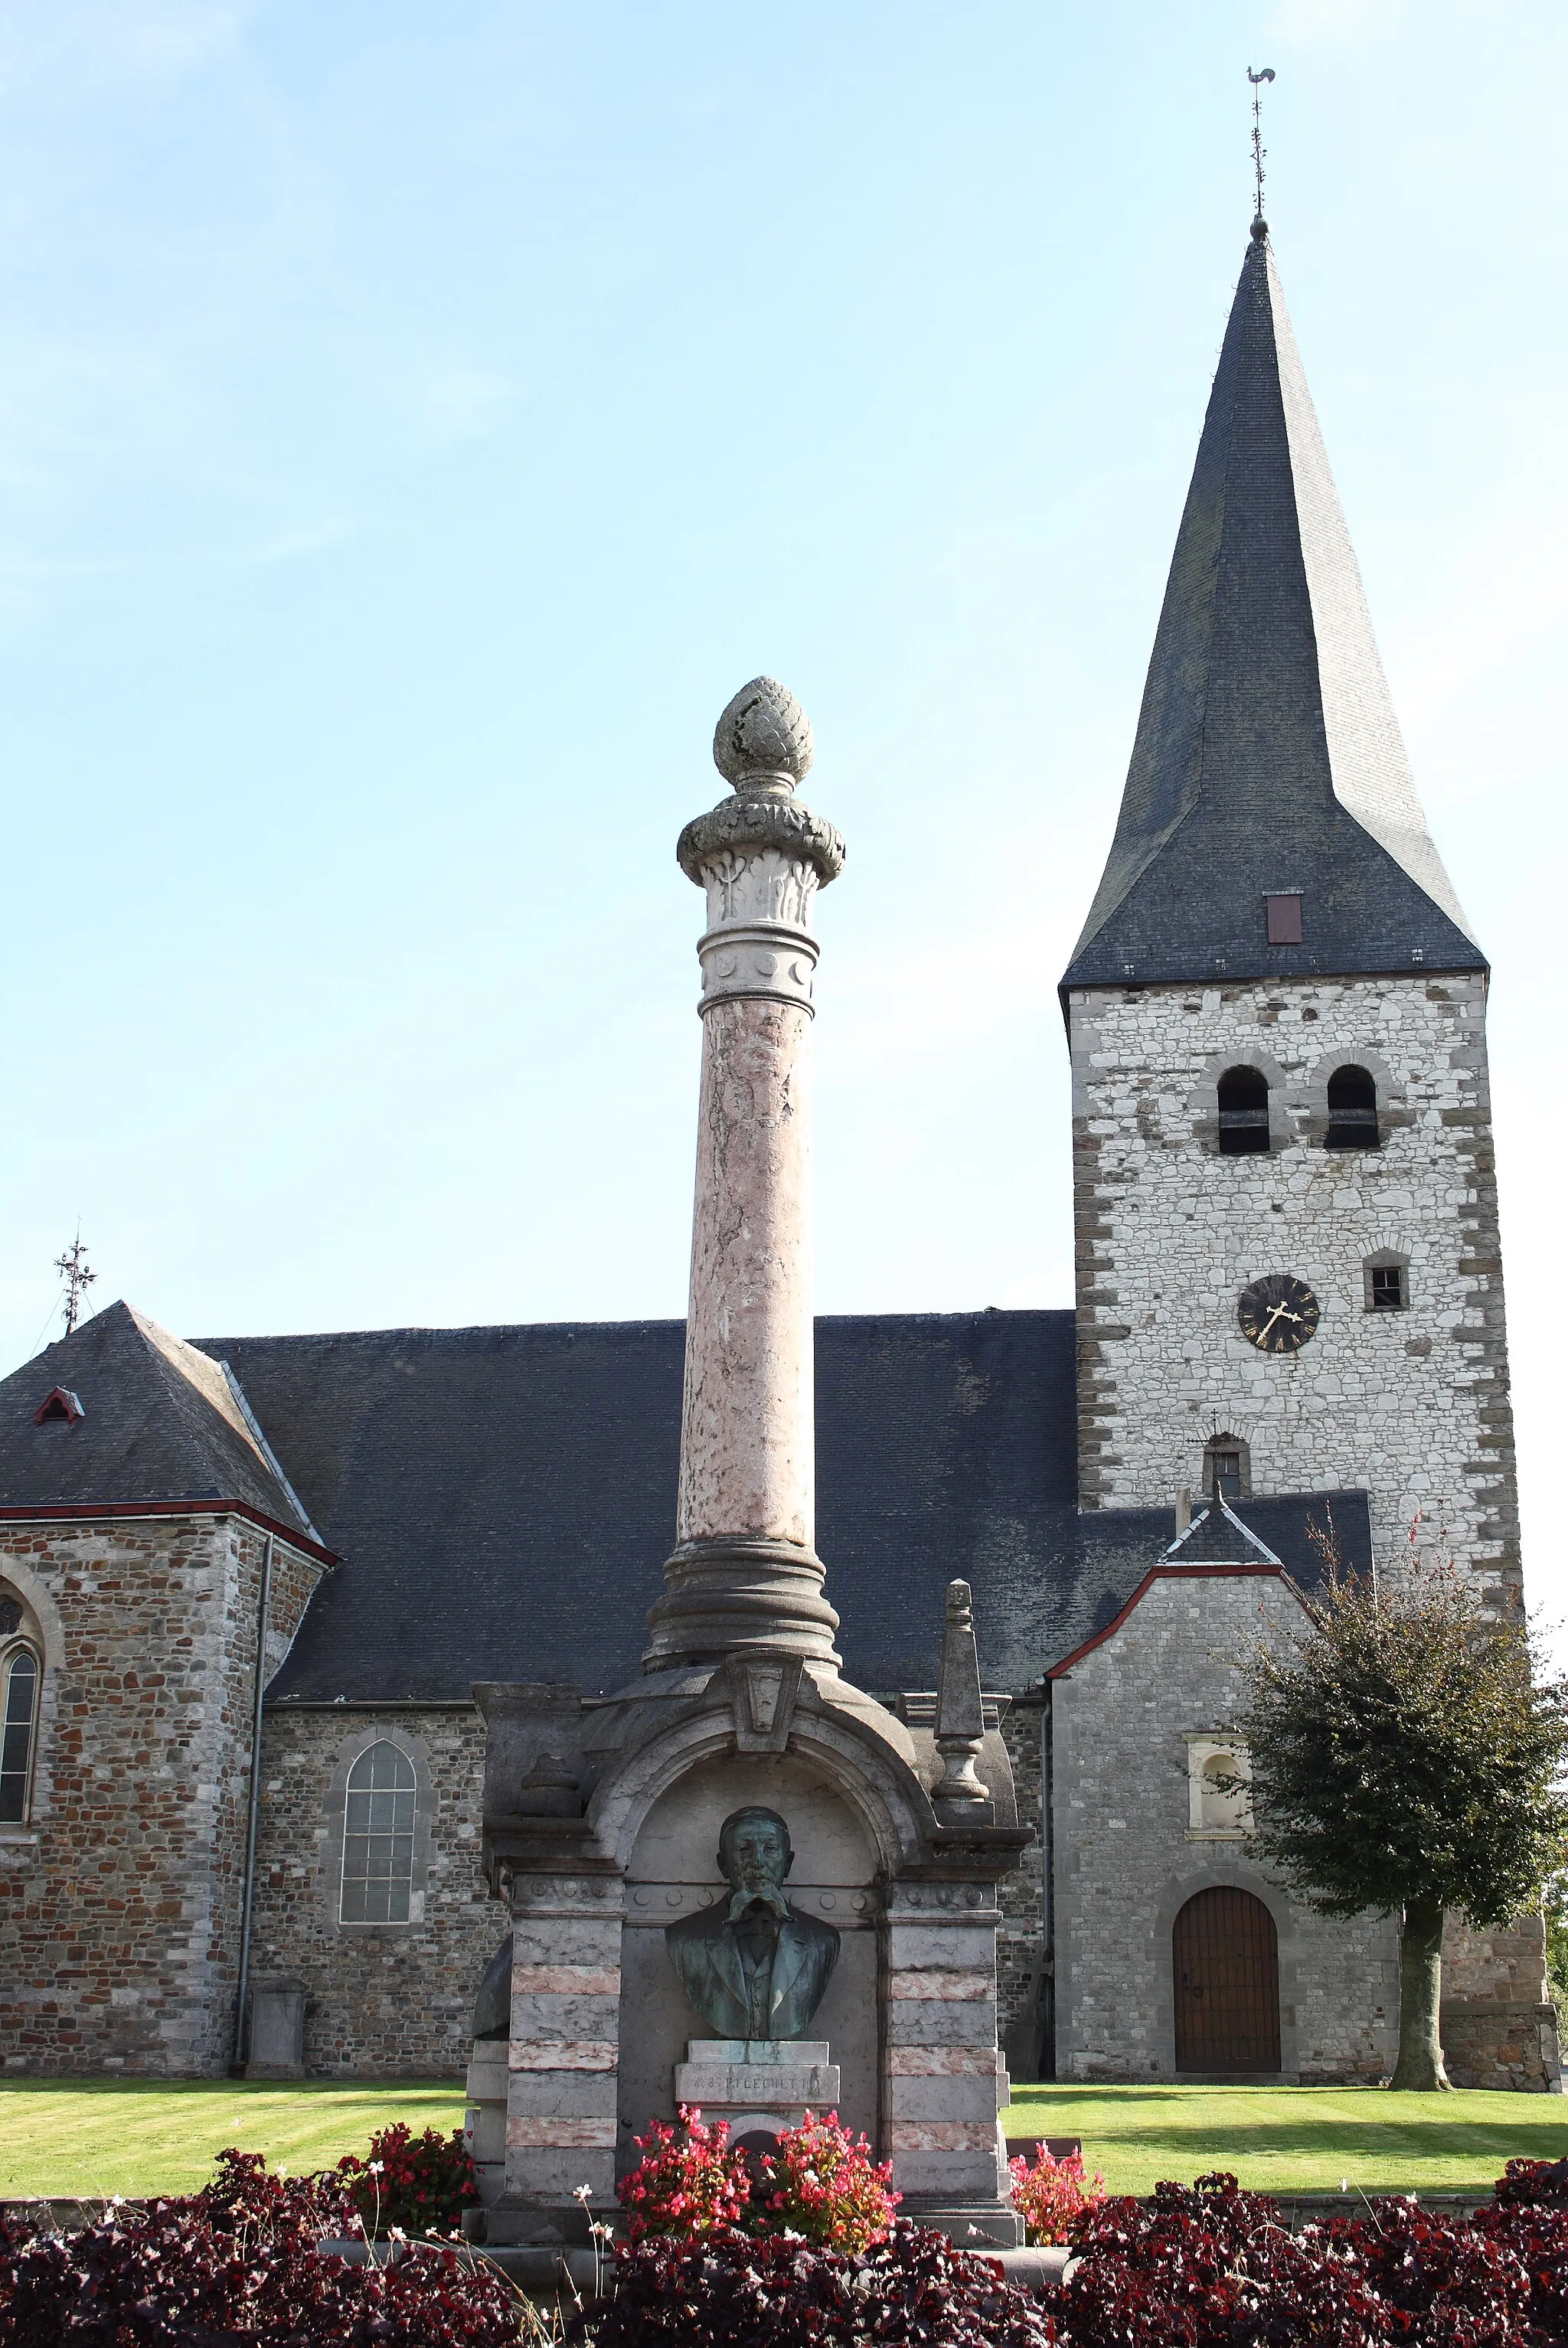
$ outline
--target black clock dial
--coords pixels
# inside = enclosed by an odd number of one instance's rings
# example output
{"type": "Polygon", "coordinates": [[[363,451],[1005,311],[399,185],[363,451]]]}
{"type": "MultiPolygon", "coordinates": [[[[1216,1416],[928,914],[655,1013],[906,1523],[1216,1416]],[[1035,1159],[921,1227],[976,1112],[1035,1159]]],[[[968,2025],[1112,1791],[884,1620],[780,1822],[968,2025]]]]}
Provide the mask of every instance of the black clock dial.
{"type": "Polygon", "coordinates": [[[1243,1334],[1259,1349],[1273,1355],[1295,1353],[1314,1336],[1319,1323],[1320,1310],[1317,1299],[1306,1283],[1291,1274],[1276,1273],[1261,1277],[1243,1291],[1238,1302],[1238,1322],[1243,1334]]]}

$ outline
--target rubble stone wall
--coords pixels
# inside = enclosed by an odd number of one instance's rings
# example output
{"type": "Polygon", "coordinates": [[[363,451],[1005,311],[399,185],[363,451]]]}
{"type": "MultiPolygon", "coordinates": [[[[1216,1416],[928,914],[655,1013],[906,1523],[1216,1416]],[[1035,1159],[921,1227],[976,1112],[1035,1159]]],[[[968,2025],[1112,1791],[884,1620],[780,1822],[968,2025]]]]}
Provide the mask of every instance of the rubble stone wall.
{"type": "MultiPolygon", "coordinates": [[[[232,2053],[263,1530],[237,1514],[0,1525],[0,1572],[43,1629],[44,1674],[30,1817],[0,1836],[0,2053],[8,2070],[24,2074],[223,2075],[232,2053]]],[[[269,1663],[281,1661],[322,1570],[310,1557],[275,1542],[269,1663]]]]}
{"type": "Polygon", "coordinates": [[[480,1868],[484,1725],[472,1705],[268,1707],[265,1719],[253,1962],[259,1977],[287,1976],[302,1982],[307,1993],[304,2057],[309,2075],[459,2077],[469,2061],[473,2001],[485,1966],[510,1928],[506,1908],[491,1900],[480,1868]],[[383,1736],[408,1754],[419,1782],[415,1920],[405,1925],[344,1925],[335,1914],[345,1779],[355,1755],[383,1736]]]}
{"type": "Polygon", "coordinates": [[[1263,1493],[1365,1487],[1373,1496],[1375,1537],[1384,1562],[1401,1555],[1418,1513],[1422,1543],[1444,1548],[1515,1593],[1520,1581],[1517,1505],[1481,976],[1409,976],[1081,992],[1071,1002],[1079,1390],[1080,1498],[1085,1507],[1170,1505],[1178,1486],[1201,1487],[1204,1440],[1223,1430],[1250,1445],[1253,1488],[1263,1493]],[[1322,1308],[1317,1334],[1294,1356],[1266,1356],[1243,1337],[1236,1319],[1239,1292],[1269,1272],[1292,1272],[1311,1285],[1322,1308]],[[1218,1148],[1216,1083],[1235,1064],[1259,1067],[1270,1080],[1270,1150],[1223,1157],[1218,1148]],[[1383,1145],[1375,1150],[1326,1150],[1328,1076],[1350,1062],[1367,1067],[1377,1082],[1383,1145]],[[1408,1310],[1368,1311],[1366,1264],[1387,1252],[1408,1262],[1408,1310]]]}

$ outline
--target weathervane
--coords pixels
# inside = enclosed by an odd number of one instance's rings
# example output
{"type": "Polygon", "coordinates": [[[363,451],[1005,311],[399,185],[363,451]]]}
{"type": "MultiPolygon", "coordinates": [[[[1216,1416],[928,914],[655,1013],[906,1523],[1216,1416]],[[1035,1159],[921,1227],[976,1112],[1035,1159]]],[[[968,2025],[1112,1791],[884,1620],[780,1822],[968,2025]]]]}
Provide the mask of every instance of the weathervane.
{"type": "Polygon", "coordinates": [[[56,1260],[54,1267],[65,1276],[67,1292],[64,1313],[67,1335],[75,1333],[86,1288],[96,1281],[98,1275],[87,1267],[78,1223],[76,1238],[71,1248],[56,1260]]]}
{"type": "Polygon", "coordinates": [[[1253,87],[1253,145],[1255,187],[1255,221],[1261,224],[1264,218],[1264,162],[1267,151],[1263,146],[1261,133],[1261,87],[1264,82],[1272,83],[1275,78],[1274,69],[1268,67],[1256,71],[1248,67],[1248,78],[1253,87]]]}

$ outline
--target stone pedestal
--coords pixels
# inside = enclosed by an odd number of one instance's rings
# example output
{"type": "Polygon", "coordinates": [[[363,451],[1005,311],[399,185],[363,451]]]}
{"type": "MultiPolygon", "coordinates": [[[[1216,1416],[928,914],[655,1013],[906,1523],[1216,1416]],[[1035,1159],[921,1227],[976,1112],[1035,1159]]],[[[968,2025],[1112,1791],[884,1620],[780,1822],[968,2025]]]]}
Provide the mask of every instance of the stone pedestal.
{"type": "Polygon", "coordinates": [[[467,2076],[464,2144],[474,2164],[481,2206],[500,2200],[504,2186],[509,2070],[506,2041],[475,2041],[467,2076]]]}
{"type": "Polygon", "coordinates": [[[733,2142],[756,2132],[776,2135],[781,2127],[799,2125],[808,2109],[818,2115],[838,2109],[841,2097],[841,2067],[830,2061],[828,2040],[738,2040],[697,2039],[687,2042],[686,2060],[674,2066],[674,2094],[676,2106],[701,2109],[704,2120],[727,2119],[733,2142]]]}

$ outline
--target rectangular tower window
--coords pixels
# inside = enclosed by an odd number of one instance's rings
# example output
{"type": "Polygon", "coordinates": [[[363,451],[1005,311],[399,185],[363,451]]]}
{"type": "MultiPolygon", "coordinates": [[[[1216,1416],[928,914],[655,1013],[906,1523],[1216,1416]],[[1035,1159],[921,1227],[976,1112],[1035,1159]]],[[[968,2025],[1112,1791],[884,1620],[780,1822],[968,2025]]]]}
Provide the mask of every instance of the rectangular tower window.
{"type": "Polygon", "coordinates": [[[1408,1309],[1408,1300],[1406,1266],[1396,1264],[1373,1264],[1368,1266],[1368,1306],[1371,1311],[1393,1311],[1408,1309]]]}
{"type": "Polygon", "coordinates": [[[1302,892],[1266,893],[1264,900],[1267,921],[1267,940],[1270,944],[1299,944],[1303,942],[1302,892]]]}

